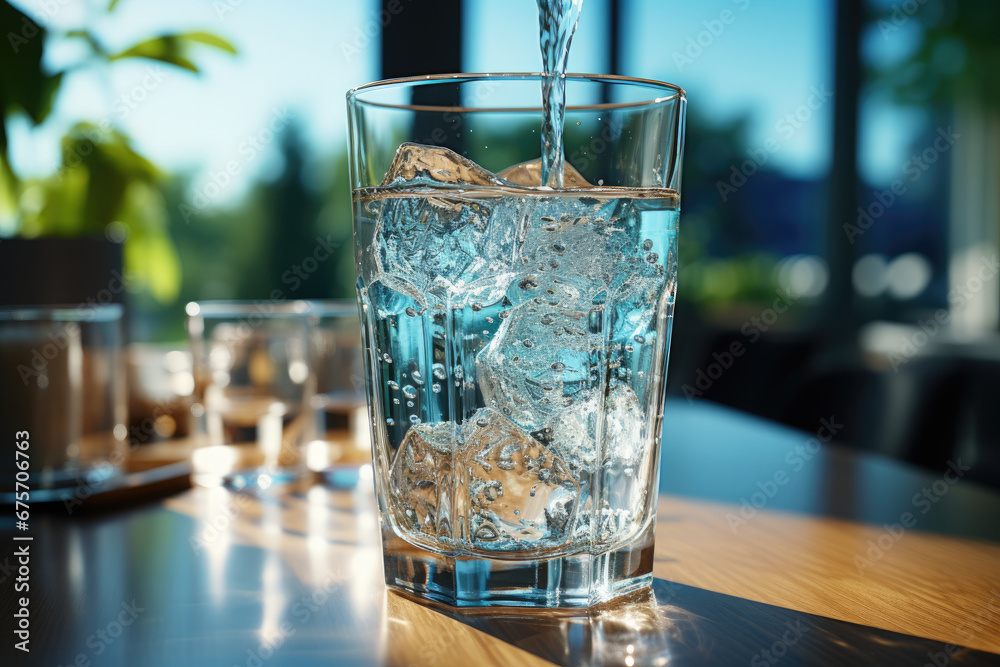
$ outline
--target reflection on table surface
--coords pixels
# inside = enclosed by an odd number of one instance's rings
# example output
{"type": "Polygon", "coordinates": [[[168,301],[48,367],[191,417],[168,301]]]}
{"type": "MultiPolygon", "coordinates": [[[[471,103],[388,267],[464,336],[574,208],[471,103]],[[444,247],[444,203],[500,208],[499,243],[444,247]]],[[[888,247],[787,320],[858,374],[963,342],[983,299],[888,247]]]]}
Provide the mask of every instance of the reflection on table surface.
{"type": "MultiPolygon", "coordinates": [[[[1000,653],[1000,544],[979,538],[991,529],[974,517],[965,519],[971,539],[936,529],[934,515],[952,516],[976,504],[979,515],[997,517],[1000,497],[973,485],[956,484],[918,524],[887,545],[877,511],[847,520],[848,497],[861,506],[871,503],[873,483],[903,504],[936,476],[828,447],[816,456],[820,486],[811,473],[788,484],[754,515],[742,516],[739,498],[751,494],[770,455],[807,436],[793,431],[776,432],[724,410],[701,413],[674,405],[673,437],[700,435],[702,457],[667,453],[681,448],[665,442],[664,481],[720,476],[734,484],[717,500],[663,494],[659,506],[654,589],[584,614],[568,615],[511,610],[464,614],[424,606],[384,588],[375,500],[368,483],[347,491],[316,485],[267,489],[261,492],[197,488],[160,502],[118,512],[66,517],[61,511],[33,518],[33,663],[71,664],[81,656],[95,665],[305,665],[562,664],[690,665],[750,663],[757,655],[786,656],[781,664],[922,664],[950,643],[1000,653]],[[721,457],[725,448],[757,447],[764,462],[748,468],[741,479],[721,457]],[[833,519],[817,516],[834,488],[840,488],[833,519]],[[729,427],[721,419],[737,420],[740,443],[719,441],[729,427]],[[813,499],[796,509],[792,500],[810,489],[813,499]],[[869,553],[871,543],[888,548],[869,553]]],[[[963,647],[958,665],[996,664],[1000,658],[963,647]]],[[[5,588],[3,609],[13,605],[5,588]]]]}

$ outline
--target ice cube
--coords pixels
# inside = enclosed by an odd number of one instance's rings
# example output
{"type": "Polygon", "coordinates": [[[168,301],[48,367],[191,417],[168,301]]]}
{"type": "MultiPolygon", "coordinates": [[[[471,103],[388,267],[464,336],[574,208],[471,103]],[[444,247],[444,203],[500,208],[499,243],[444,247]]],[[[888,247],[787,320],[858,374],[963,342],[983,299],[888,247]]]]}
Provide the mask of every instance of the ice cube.
{"type": "Polygon", "coordinates": [[[400,197],[387,200],[377,227],[373,245],[378,275],[390,275],[412,284],[419,290],[443,298],[449,293],[462,293],[469,286],[511,271],[515,261],[515,255],[527,218],[527,213],[517,211],[514,202],[493,198],[443,194],[432,197],[400,197]]]}
{"type": "Polygon", "coordinates": [[[628,539],[640,529],[651,487],[652,443],[649,437],[644,437],[644,412],[636,394],[629,386],[620,382],[607,398],[603,437],[605,445],[601,465],[601,500],[597,511],[595,542],[605,545],[616,544],[628,539]]]}
{"type": "Polygon", "coordinates": [[[580,486],[566,464],[549,449],[495,409],[484,408],[477,411],[466,424],[467,438],[463,448],[456,453],[456,473],[466,476],[460,486],[463,496],[467,495],[470,511],[469,533],[473,548],[488,551],[522,550],[526,548],[551,549],[565,544],[569,539],[580,498],[580,486]]]}
{"type": "Polygon", "coordinates": [[[532,272],[519,274],[516,280],[510,281],[506,294],[508,300],[512,305],[517,306],[530,301],[542,307],[589,311],[594,304],[602,304],[606,299],[607,292],[602,281],[590,279],[581,275],[576,275],[568,272],[560,273],[539,270],[532,272]]]}
{"type": "MultiPolygon", "coordinates": [[[[382,198],[370,251],[375,257],[376,275],[388,275],[408,283],[440,302],[461,300],[468,291],[482,292],[478,299],[499,300],[509,281],[501,280],[515,265],[535,203],[530,198],[503,196],[497,191],[441,191],[436,193],[416,192],[382,198]]],[[[433,183],[496,185],[503,183],[487,171],[447,149],[406,144],[399,149],[393,168],[387,176],[393,184],[416,183],[429,180],[433,183]]]]}
{"type": "Polygon", "coordinates": [[[496,407],[522,427],[534,431],[548,426],[554,416],[577,401],[581,392],[598,384],[600,357],[603,344],[599,319],[593,317],[594,305],[589,299],[574,299],[564,298],[554,306],[529,300],[506,311],[505,318],[493,339],[477,354],[476,363],[482,393],[488,404],[496,407]]]}
{"type": "Polygon", "coordinates": [[[435,548],[439,546],[438,538],[452,538],[451,500],[452,494],[452,458],[459,439],[459,432],[453,421],[435,424],[417,424],[410,427],[396,453],[390,475],[390,492],[389,503],[396,523],[412,541],[428,543],[435,548]]]}
{"type": "Polygon", "coordinates": [[[400,185],[404,183],[425,182],[429,184],[473,185],[504,185],[496,175],[464,157],[446,148],[407,142],[400,145],[380,186],[400,185]]]}
{"type": "Polygon", "coordinates": [[[572,469],[585,473],[595,473],[597,456],[596,437],[601,408],[600,395],[595,391],[590,391],[576,401],[567,409],[557,414],[544,431],[550,446],[572,469]]]}
{"type": "Polygon", "coordinates": [[[635,472],[641,472],[635,469],[641,467],[644,458],[648,458],[649,448],[643,443],[641,435],[644,418],[644,413],[635,392],[628,385],[621,383],[607,397],[605,409],[606,413],[604,437],[606,443],[605,456],[605,465],[610,465],[635,472]]]}
{"type": "Polygon", "coordinates": [[[641,243],[635,218],[622,209],[624,205],[621,200],[592,197],[571,197],[563,196],[541,198],[533,212],[522,249],[520,266],[526,270],[568,273],[592,281],[597,280],[609,285],[620,276],[627,275],[633,270],[633,262],[641,243]]]}
{"type": "MultiPolygon", "coordinates": [[[[520,163],[507,168],[498,173],[497,176],[511,184],[526,187],[542,187],[541,174],[542,164],[540,159],[520,163]]],[[[568,162],[564,162],[564,188],[587,188],[594,187],[568,162]]]]}
{"type": "MultiPolygon", "coordinates": [[[[597,390],[591,390],[581,395],[569,408],[558,413],[543,432],[545,443],[573,469],[592,474],[596,468],[597,450],[596,441],[602,410],[601,395],[597,390]]],[[[641,431],[644,415],[634,390],[623,383],[618,383],[610,391],[603,407],[604,413],[603,437],[604,445],[602,456],[604,466],[624,470],[641,468],[643,455],[648,448],[643,447],[641,440],[641,431]]]]}

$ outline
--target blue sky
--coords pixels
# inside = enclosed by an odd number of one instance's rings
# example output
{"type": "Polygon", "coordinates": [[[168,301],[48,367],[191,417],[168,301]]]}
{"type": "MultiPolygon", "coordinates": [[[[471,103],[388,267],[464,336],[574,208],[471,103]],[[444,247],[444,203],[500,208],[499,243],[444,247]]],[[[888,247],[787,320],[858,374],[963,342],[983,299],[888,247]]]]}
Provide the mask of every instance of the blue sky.
{"type": "MultiPolygon", "coordinates": [[[[111,48],[123,48],[141,38],[165,31],[208,30],[229,38],[240,51],[235,57],[204,50],[197,61],[205,66],[201,76],[156,68],[142,61],[121,62],[110,68],[89,68],[68,77],[52,118],[41,128],[31,130],[23,120],[12,127],[12,151],[15,164],[26,173],[43,174],[53,170],[58,162],[58,139],[74,121],[108,119],[132,137],[142,152],[170,170],[188,170],[196,174],[196,184],[240,156],[239,146],[267,126],[276,115],[288,110],[302,119],[310,150],[322,157],[343,146],[346,138],[345,90],[378,77],[377,0],[296,0],[286,3],[239,0],[122,0],[113,15],[105,13],[106,0],[51,2],[20,0],[15,3],[56,31],[88,26],[111,48]],[[44,12],[45,5],[59,7],[52,16],[44,12]]],[[[814,87],[832,89],[830,0],[707,0],[697,3],[680,0],[626,0],[624,73],[675,82],[688,89],[691,111],[719,121],[750,113],[750,146],[760,145],[773,135],[782,117],[799,109],[814,87]],[[691,40],[702,43],[701,52],[689,49],[691,40]]],[[[465,70],[470,71],[538,70],[536,0],[467,0],[465,70]]],[[[897,171],[908,128],[917,123],[884,104],[867,108],[861,163],[866,176],[879,178],[897,171]]],[[[822,104],[790,137],[782,137],[781,148],[772,164],[799,177],[822,178],[828,166],[831,103],[822,104]]],[[[607,0],[586,0],[570,59],[570,71],[599,72],[607,69],[607,46],[603,38],[607,0]]],[[[258,177],[275,167],[273,146],[266,148],[220,201],[237,197],[258,177]]],[[[78,60],[83,50],[65,44],[48,63],[56,70],[78,60]]],[[[905,34],[899,43],[872,43],[867,49],[873,53],[905,51],[905,34]]]]}

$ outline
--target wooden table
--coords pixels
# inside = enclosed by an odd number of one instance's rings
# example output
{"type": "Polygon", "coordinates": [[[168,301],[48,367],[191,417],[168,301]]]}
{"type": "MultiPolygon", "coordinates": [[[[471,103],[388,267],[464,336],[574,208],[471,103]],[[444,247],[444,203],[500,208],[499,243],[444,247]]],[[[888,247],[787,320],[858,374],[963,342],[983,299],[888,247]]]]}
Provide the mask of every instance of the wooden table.
{"type": "MultiPolygon", "coordinates": [[[[0,665],[324,665],[732,665],[946,665],[1000,665],[1000,494],[941,470],[937,474],[810,440],[812,436],[707,404],[671,402],[667,404],[653,591],[581,615],[514,611],[463,613],[424,606],[384,588],[377,532],[378,518],[369,482],[354,490],[299,488],[259,495],[198,488],[136,508],[68,517],[59,511],[31,518],[31,656],[13,651],[9,626],[15,606],[11,571],[0,568],[0,614],[4,624],[0,665]]],[[[14,531],[7,522],[0,538],[8,546],[14,531]]]]}

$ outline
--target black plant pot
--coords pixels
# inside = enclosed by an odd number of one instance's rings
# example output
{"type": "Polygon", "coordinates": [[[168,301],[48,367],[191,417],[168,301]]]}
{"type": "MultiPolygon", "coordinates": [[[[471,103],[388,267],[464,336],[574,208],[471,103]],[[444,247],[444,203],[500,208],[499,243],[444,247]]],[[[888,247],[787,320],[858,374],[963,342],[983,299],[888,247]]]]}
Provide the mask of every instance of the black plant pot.
{"type": "Polygon", "coordinates": [[[127,297],[123,274],[123,245],[99,238],[52,238],[34,239],[0,239],[0,306],[47,305],[61,304],[72,305],[87,305],[97,303],[124,303],[127,297]]]}

